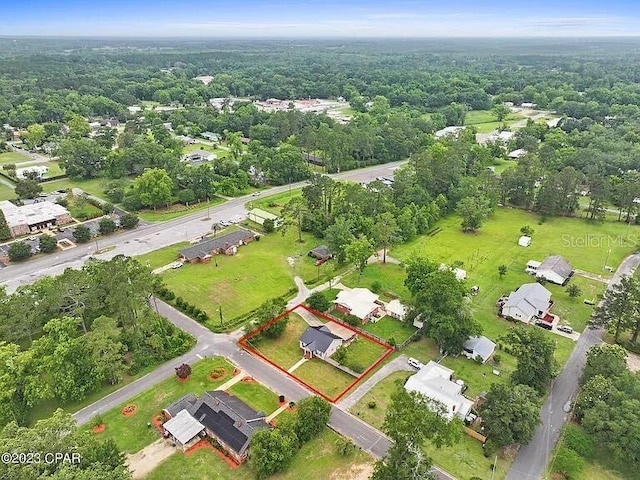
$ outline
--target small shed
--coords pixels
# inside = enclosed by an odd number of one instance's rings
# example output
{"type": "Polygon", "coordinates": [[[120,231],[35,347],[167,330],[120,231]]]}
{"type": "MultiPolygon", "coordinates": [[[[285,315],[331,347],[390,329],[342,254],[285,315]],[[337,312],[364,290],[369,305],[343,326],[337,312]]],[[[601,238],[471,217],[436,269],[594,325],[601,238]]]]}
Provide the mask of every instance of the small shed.
{"type": "Polygon", "coordinates": [[[173,438],[177,444],[181,447],[183,451],[200,439],[201,435],[206,428],[186,410],[181,410],[177,415],[163,424],[164,431],[173,438]]]}
{"type": "Polygon", "coordinates": [[[520,237],[518,241],[518,245],[523,247],[527,247],[531,245],[531,237],[524,235],[520,237]]]}

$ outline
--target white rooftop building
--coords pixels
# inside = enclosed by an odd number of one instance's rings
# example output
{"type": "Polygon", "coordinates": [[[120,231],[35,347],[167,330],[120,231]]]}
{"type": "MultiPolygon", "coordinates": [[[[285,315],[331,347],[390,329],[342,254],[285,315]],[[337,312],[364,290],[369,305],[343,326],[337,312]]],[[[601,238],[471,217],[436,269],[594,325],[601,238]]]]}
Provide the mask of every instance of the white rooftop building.
{"type": "Polygon", "coordinates": [[[388,315],[396,319],[403,321],[406,315],[408,310],[406,306],[402,304],[399,300],[393,299],[385,305],[385,310],[388,315]]]}
{"type": "Polygon", "coordinates": [[[436,139],[444,137],[450,135],[457,136],[467,127],[461,126],[449,126],[435,132],[434,136],[436,139]]]}
{"type": "Polygon", "coordinates": [[[379,296],[364,288],[354,288],[350,290],[341,290],[334,301],[337,310],[343,313],[352,315],[361,320],[363,323],[373,318],[378,313],[381,306],[378,302],[379,296]]]}
{"type": "Polygon", "coordinates": [[[8,201],[0,201],[0,209],[3,213],[13,238],[23,235],[26,235],[41,229],[73,222],[72,217],[67,209],[58,204],[47,201],[44,201],[22,206],[17,206],[8,201]]]}
{"type": "Polygon", "coordinates": [[[469,414],[473,405],[473,401],[467,398],[462,395],[463,382],[460,381],[456,382],[452,380],[453,372],[454,371],[435,362],[431,361],[409,378],[405,384],[405,390],[418,392],[430,399],[438,402],[444,406],[446,418],[451,419],[457,416],[463,419],[469,414]]]}

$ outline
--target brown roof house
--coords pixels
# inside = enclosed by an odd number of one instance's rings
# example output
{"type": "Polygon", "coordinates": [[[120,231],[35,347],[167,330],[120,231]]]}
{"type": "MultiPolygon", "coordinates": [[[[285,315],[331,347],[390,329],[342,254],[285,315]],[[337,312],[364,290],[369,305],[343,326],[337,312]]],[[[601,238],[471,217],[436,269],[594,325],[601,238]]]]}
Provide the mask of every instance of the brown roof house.
{"type": "Polygon", "coordinates": [[[213,238],[206,239],[194,245],[185,248],[180,251],[179,256],[183,260],[192,263],[201,262],[205,263],[209,262],[211,257],[216,254],[235,255],[239,246],[245,245],[256,239],[256,234],[248,230],[242,228],[233,232],[213,238]]]}
{"type": "Polygon", "coordinates": [[[246,460],[250,441],[255,432],[269,426],[265,421],[265,413],[256,411],[238,398],[223,391],[206,391],[199,399],[193,394],[186,395],[164,409],[163,413],[168,420],[163,424],[165,436],[170,437],[184,450],[196,443],[202,438],[209,437],[215,439],[223,450],[237,463],[241,463],[246,460]]]}

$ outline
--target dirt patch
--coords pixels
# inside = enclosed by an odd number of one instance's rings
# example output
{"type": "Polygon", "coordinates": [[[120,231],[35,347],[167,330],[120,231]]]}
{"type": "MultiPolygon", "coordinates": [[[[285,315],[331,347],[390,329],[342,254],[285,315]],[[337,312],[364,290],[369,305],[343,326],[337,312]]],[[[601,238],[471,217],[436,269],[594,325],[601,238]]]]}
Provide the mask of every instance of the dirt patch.
{"type": "Polygon", "coordinates": [[[182,378],[181,377],[177,377],[177,380],[179,383],[183,383],[189,380],[189,376],[182,378]]]}
{"type": "Polygon", "coordinates": [[[242,379],[241,381],[245,383],[257,383],[255,379],[253,377],[247,376],[243,378],[242,379]]]}
{"type": "Polygon", "coordinates": [[[629,367],[629,369],[633,372],[640,371],[640,355],[631,352],[627,352],[628,354],[627,359],[627,363],[629,367]]]}
{"type": "Polygon", "coordinates": [[[134,454],[127,454],[126,463],[132,472],[132,479],[140,479],[145,477],[166,459],[177,451],[166,439],[160,439],[134,454]]]}
{"type": "Polygon", "coordinates": [[[128,417],[134,415],[137,411],[137,405],[133,404],[127,404],[122,409],[121,413],[126,417],[128,417]]]}
{"type": "Polygon", "coordinates": [[[330,480],[368,480],[373,472],[374,464],[357,464],[350,467],[348,471],[343,471],[335,472],[331,475],[330,480]]]}
{"type": "Polygon", "coordinates": [[[104,423],[100,423],[102,424],[97,425],[92,428],[93,433],[99,433],[103,432],[106,428],[106,426],[104,423]]]}

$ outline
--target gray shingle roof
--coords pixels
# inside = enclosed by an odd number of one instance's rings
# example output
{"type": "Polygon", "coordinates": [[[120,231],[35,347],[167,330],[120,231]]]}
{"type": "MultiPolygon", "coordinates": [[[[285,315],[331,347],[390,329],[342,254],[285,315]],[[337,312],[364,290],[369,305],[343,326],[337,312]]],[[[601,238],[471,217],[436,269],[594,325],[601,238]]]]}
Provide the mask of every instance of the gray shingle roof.
{"type": "Polygon", "coordinates": [[[463,348],[466,350],[481,356],[485,360],[494,352],[495,348],[495,343],[490,340],[484,336],[473,336],[468,339],[464,344],[463,348]]]}
{"type": "Polygon", "coordinates": [[[212,253],[221,249],[225,249],[235,245],[239,245],[243,242],[256,237],[253,233],[245,229],[239,229],[239,230],[216,237],[204,240],[192,246],[184,248],[180,251],[180,255],[187,260],[197,259],[201,259],[212,253]]]}
{"type": "Polygon", "coordinates": [[[569,278],[573,272],[573,268],[569,262],[563,257],[559,255],[548,256],[538,267],[537,270],[539,272],[546,270],[552,271],[560,276],[565,279],[569,278]]]}
{"type": "Polygon", "coordinates": [[[331,255],[330,251],[328,247],[324,245],[321,245],[309,251],[309,256],[316,257],[314,258],[322,259],[331,256],[331,255]]]}
{"type": "Polygon", "coordinates": [[[192,394],[186,394],[175,402],[170,405],[164,409],[171,417],[175,417],[179,412],[186,409],[187,410],[194,405],[198,400],[196,396],[192,394]]]}
{"type": "Polygon", "coordinates": [[[333,334],[326,326],[322,325],[323,326],[310,326],[305,330],[300,338],[300,341],[304,347],[311,351],[315,351],[326,352],[333,341],[341,338],[338,336],[333,334]]]}

